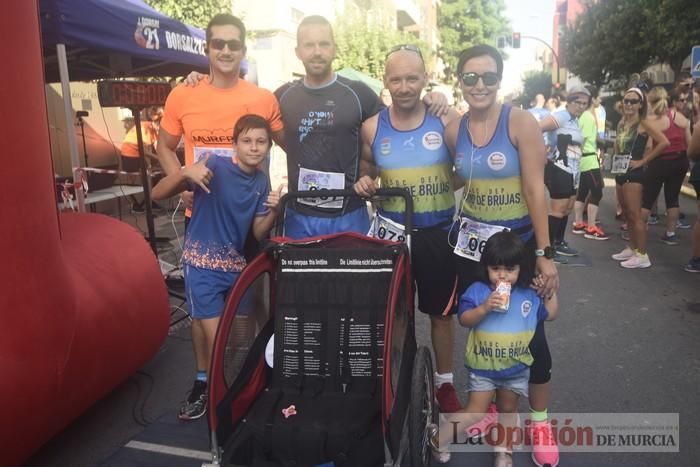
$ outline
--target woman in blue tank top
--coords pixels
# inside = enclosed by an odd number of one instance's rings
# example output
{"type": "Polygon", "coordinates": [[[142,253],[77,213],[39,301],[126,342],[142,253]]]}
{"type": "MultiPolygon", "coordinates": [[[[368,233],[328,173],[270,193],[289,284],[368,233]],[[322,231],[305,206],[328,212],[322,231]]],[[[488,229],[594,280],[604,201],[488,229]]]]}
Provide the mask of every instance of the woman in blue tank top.
{"type": "MultiPolygon", "coordinates": [[[[448,125],[445,131],[445,139],[454,159],[456,171],[464,179],[464,192],[459,208],[460,219],[453,229],[452,239],[458,266],[458,293],[462,294],[466,288],[478,278],[481,252],[490,235],[505,229],[516,232],[526,244],[528,260],[534,263],[536,272],[533,284],[541,296],[550,297],[558,288],[559,282],[549,238],[546,200],[544,188],[544,170],[546,156],[543,138],[536,119],[528,112],[498,103],[497,96],[503,70],[503,59],[495,48],[485,45],[478,45],[463,51],[459,58],[457,70],[462,92],[470,110],[463,118],[448,125]]],[[[551,359],[544,332],[544,326],[539,324],[529,347],[534,360],[530,377],[530,403],[534,425],[545,436],[538,436],[533,446],[533,456],[539,465],[558,463],[558,452],[551,436],[551,427],[547,420],[551,359]]],[[[492,422],[497,415],[497,408],[492,406],[483,420],[466,429],[472,432],[492,422]]],[[[518,408],[499,406],[500,411],[512,411],[518,408]]],[[[511,454],[501,451],[496,456],[507,457],[511,454]]]]}

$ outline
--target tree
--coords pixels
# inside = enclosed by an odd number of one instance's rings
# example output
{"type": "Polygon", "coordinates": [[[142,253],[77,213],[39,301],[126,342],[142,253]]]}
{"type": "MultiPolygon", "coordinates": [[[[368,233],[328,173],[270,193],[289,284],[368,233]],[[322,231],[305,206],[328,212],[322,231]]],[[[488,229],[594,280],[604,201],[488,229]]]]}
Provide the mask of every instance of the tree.
{"type": "Polygon", "coordinates": [[[690,47],[700,43],[700,2],[693,0],[667,0],[655,1],[645,0],[644,17],[652,23],[654,32],[653,53],[654,61],[661,61],[669,64],[676,74],[681,71],[682,63],[690,52],[690,47]]]}
{"type": "Polygon", "coordinates": [[[448,77],[454,73],[460,52],[473,45],[484,43],[496,44],[497,37],[501,35],[509,35],[511,31],[508,20],[503,15],[505,5],[503,0],[443,0],[440,6],[438,18],[438,24],[441,43],[439,55],[447,67],[445,71],[448,77]]]}
{"type": "Polygon", "coordinates": [[[173,18],[188,24],[202,28],[206,27],[210,19],[215,15],[219,13],[230,13],[232,9],[232,5],[231,0],[143,0],[148,4],[159,11],[173,18]]]}
{"type": "Polygon", "coordinates": [[[545,98],[549,98],[552,90],[552,79],[551,72],[547,71],[528,71],[523,76],[523,94],[526,99],[528,104],[534,99],[537,94],[541,94],[545,96],[545,98]]]}
{"type": "Polygon", "coordinates": [[[348,10],[335,22],[334,29],[337,51],[337,57],[335,61],[335,67],[339,69],[350,67],[381,80],[384,73],[384,66],[386,55],[393,47],[399,44],[414,44],[420,47],[426,62],[429,58],[429,52],[423,44],[410,34],[400,31],[391,23],[382,21],[379,14],[375,20],[371,20],[365,15],[356,10],[348,10]]]}
{"type": "Polygon", "coordinates": [[[615,80],[621,80],[632,73],[639,72],[649,65],[655,63],[668,63],[677,74],[680,70],[682,62],[690,52],[690,45],[700,42],[700,24],[697,20],[700,15],[700,2],[693,0],[607,0],[598,2],[589,1],[585,10],[572,27],[564,32],[564,44],[569,69],[583,80],[599,86],[615,80]]]}

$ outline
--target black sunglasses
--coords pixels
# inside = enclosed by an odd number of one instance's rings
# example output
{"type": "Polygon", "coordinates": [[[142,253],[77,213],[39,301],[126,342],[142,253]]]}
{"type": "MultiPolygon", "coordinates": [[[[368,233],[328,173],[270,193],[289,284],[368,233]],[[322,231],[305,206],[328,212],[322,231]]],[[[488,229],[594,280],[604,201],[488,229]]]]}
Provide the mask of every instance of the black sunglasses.
{"type": "Polygon", "coordinates": [[[209,47],[216,50],[223,50],[226,45],[230,51],[239,51],[243,49],[243,43],[237,39],[225,40],[216,38],[212,38],[209,43],[209,47]]]}
{"type": "Polygon", "coordinates": [[[635,105],[640,103],[642,101],[639,99],[623,99],[623,103],[627,105],[635,105]]]}
{"type": "Polygon", "coordinates": [[[411,44],[403,44],[392,47],[386,55],[385,58],[386,59],[392,54],[401,50],[406,50],[411,51],[417,53],[421,60],[423,60],[422,54],[418,46],[411,44]]]}
{"type": "Polygon", "coordinates": [[[480,74],[473,72],[465,72],[459,75],[460,80],[467,86],[475,86],[478,82],[480,78],[485,86],[492,86],[497,84],[500,79],[500,77],[497,73],[493,72],[487,72],[480,74]]]}

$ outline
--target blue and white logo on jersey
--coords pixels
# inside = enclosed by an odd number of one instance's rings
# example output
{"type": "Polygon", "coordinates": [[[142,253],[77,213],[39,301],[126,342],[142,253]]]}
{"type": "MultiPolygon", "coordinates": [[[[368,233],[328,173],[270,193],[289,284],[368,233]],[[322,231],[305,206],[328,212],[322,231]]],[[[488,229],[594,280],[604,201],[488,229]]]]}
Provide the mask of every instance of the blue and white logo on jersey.
{"type": "Polygon", "coordinates": [[[524,318],[527,318],[530,313],[532,309],[532,302],[528,300],[526,300],[522,302],[521,307],[521,313],[524,318]]]}
{"type": "Polygon", "coordinates": [[[493,152],[488,156],[487,163],[490,169],[494,171],[499,171],[505,168],[507,159],[503,153],[499,152],[493,152]]]}
{"type": "Polygon", "coordinates": [[[422,143],[424,148],[430,150],[436,150],[440,148],[443,143],[443,139],[441,134],[435,131],[430,131],[425,133],[422,139],[422,143]]]}

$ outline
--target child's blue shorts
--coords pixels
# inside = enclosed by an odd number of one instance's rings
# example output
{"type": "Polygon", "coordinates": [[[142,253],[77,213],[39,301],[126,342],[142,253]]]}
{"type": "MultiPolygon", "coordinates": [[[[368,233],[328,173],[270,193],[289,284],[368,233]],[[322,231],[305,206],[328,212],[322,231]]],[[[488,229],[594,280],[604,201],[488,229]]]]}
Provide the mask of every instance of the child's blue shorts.
{"type": "Polygon", "coordinates": [[[468,391],[490,391],[498,389],[507,389],[523,397],[528,397],[528,390],[530,369],[529,367],[509,377],[499,378],[492,378],[474,374],[473,372],[470,372],[468,380],[468,391]]]}
{"type": "Polygon", "coordinates": [[[184,274],[186,295],[192,319],[209,319],[221,316],[224,309],[226,299],[229,292],[240,275],[240,272],[227,272],[198,268],[185,263],[184,268],[184,274]]]}

